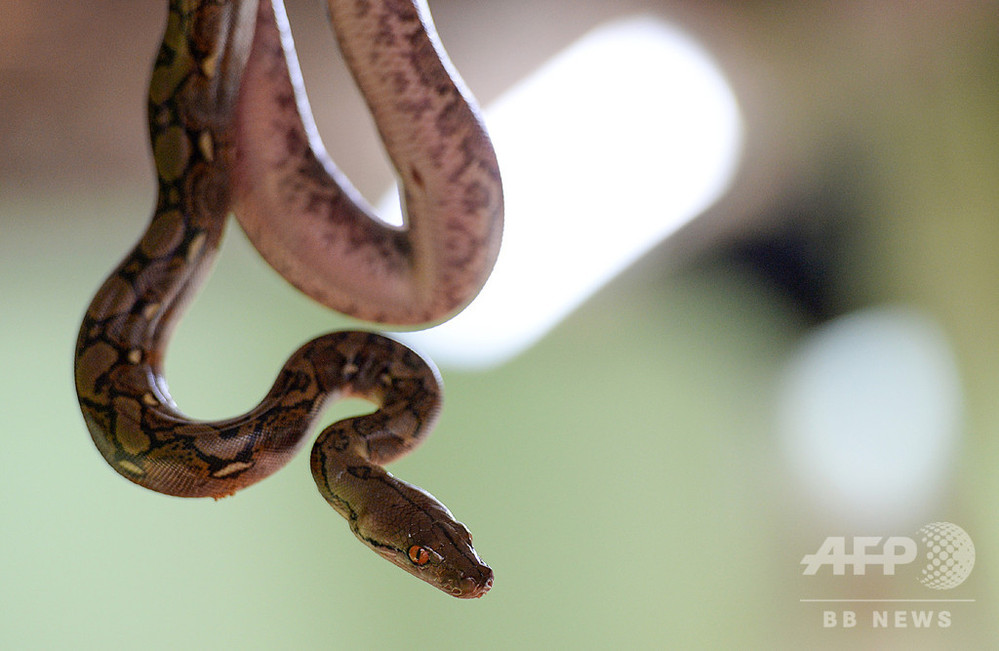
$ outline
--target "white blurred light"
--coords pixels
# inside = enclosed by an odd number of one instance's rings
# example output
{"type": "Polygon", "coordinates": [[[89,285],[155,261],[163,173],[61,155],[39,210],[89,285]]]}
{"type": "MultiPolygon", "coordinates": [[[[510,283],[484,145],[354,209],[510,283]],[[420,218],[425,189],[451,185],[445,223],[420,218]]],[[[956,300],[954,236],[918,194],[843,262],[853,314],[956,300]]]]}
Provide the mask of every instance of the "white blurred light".
{"type": "MultiPolygon", "coordinates": [[[[722,194],[733,176],[741,146],[741,122],[735,99],[721,73],[701,47],[685,34],[654,18],[632,18],[605,25],[588,34],[522,82],[484,112],[504,177],[507,217],[501,253],[492,276],[477,299],[453,320],[429,330],[402,335],[443,365],[480,368],[505,361],[533,344],[594,292],[679,226],[701,213],[722,194]]],[[[380,213],[398,224],[398,195],[394,192],[380,204],[380,213]]]]}
{"type": "Polygon", "coordinates": [[[780,425],[785,452],[800,480],[821,506],[852,521],[884,525],[922,517],[938,503],[959,442],[962,414],[962,396],[956,362],[944,334],[929,317],[908,308],[875,308],[843,317],[822,328],[806,340],[788,366],[779,405],[780,425]]]}

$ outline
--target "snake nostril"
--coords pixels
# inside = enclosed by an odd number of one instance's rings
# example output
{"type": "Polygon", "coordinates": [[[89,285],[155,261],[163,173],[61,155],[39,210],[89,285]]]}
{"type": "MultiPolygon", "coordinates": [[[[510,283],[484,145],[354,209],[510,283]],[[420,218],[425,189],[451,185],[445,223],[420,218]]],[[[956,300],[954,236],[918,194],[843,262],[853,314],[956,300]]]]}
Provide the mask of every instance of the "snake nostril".
{"type": "Polygon", "coordinates": [[[465,577],[460,580],[457,592],[464,598],[479,598],[486,594],[491,588],[493,584],[493,577],[490,571],[483,582],[482,577],[477,578],[473,577],[465,577]]]}

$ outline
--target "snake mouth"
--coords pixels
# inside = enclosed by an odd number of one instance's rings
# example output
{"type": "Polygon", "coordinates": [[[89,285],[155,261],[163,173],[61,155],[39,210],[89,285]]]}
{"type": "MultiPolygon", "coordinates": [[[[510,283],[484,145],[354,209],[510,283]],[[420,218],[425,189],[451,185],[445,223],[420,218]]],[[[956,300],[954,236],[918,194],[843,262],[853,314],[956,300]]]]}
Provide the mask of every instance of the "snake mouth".
{"type": "Polygon", "coordinates": [[[451,591],[455,597],[463,599],[471,599],[480,598],[486,594],[492,587],[494,579],[491,569],[485,568],[484,576],[485,580],[481,578],[471,577],[463,577],[451,591]]]}

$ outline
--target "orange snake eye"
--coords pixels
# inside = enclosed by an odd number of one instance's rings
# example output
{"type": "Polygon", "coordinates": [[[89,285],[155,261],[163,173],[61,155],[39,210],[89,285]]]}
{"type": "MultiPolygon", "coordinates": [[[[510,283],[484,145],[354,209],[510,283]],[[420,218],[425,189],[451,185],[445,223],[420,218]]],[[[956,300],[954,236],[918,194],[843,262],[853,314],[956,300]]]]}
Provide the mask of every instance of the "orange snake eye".
{"type": "Polygon", "coordinates": [[[425,565],[430,559],[430,555],[427,549],[418,545],[414,545],[409,548],[408,553],[409,559],[415,564],[419,566],[425,565]]]}

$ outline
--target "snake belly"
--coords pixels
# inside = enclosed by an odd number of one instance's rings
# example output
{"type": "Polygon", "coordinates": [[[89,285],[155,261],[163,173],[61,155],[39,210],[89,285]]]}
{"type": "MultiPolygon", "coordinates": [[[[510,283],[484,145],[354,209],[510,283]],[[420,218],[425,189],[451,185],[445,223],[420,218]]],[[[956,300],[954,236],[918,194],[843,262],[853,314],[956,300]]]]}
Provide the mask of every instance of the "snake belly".
{"type": "Polygon", "coordinates": [[[258,40],[272,38],[274,32],[259,32],[258,13],[267,17],[270,0],[171,0],[164,38],[154,66],[149,93],[149,129],[158,182],[156,205],[150,224],[134,248],[104,282],[85,313],[75,350],[75,378],[80,407],[95,444],[112,468],[131,481],[157,492],[186,497],[225,497],[268,476],[286,464],[314,430],[325,404],[345,395],[363,398],[375,404],[375,412],[335,423],[322,431],[313,447],[311,466],[319,491],[367,546],[408,572],[459,598],[481,597],[492,585],[492,572],[475,553],[469,532],[434,496],[389,474],[381,466],[403,455],[422,441],[435,423],[441,404],[440,376],[431,363],[393,339],[372,332],[336,332],[313,339],[290,356],[263,401],[244,415],[216,422],[195,421],[183,415],[170,396],[161,366],[172,329],[211,268],[230,212],[236,203],[239,105],[248,62],[258,40]]]}

